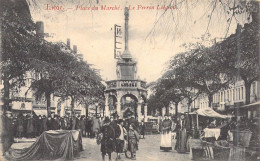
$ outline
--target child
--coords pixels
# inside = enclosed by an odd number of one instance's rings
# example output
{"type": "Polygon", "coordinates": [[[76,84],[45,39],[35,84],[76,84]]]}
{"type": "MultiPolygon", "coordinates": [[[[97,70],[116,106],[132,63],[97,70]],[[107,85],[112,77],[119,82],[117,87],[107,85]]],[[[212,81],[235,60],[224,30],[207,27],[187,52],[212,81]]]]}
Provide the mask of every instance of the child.
{"type": "Polygon", "coordinates": [[[128,134],[128,143],[129,149],[131,153],[131,158],[132,160],[136,160],[136,151],[138,150],[138,146],[139,136],[136,130],[134,130],[134,124],[130,124],[128,134]]]}

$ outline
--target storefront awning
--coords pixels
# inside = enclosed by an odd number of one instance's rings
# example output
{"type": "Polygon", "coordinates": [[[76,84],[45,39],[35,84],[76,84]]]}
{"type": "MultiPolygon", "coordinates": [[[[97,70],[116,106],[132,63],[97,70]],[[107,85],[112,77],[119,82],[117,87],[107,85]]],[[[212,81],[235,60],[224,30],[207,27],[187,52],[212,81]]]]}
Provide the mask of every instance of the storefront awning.
{"type": "Polygon", "coordinates": [[[43,115],[47,116],[47,110],[34,110],[34,111],[38,117],[40,115],[43,116],[43,115]]]}
{"type": "Polygon", "coordinates": [[[202,109],[198,109],[198,110],[191,113],[189,114],[197,114],[201,116],[211,117],[220,118],[228,118],[231,116],[223,115],[222,115],[216,112],[211,108],[200,108],[202,109]]]}
{"type": "Polygon", "coordinates": [[[252,107],[256,107],[256,106],[260,107],[260,101],[253,103],[242,106],[240,107],[243,108],[252,107]]]}

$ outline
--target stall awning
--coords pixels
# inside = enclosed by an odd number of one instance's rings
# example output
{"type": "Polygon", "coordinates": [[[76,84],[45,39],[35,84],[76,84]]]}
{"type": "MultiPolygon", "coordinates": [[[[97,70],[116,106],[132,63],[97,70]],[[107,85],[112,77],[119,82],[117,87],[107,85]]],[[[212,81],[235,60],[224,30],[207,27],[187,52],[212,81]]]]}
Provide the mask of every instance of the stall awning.
{"type": "Polygon", "coordinates": [[[40,115],[43,116],[43,115],[47,116],[47,110],[34,110],[34,111],[38,117],[40,115]]]}
{"type": "Polygon", "coordinates": [[[35,115],[35,112],[31,110],[15,109],[10,110],[12,111],[10,112],[15,113],[20,114],[18,113],[23,114],[25,114],[23,113],[27,114],[31,113],[35,115]]]}
{"type": "Polygon", "coordinates": [[[198,109],[198,110],[191,113],[189,114],[197,114],[201,116],[211,117],[220,118],[228,118],[231,116],[223,115],[222,115],[216,112],[211,108],[200,108],[202,109],[198,109]]]}
{"type": "Polygon", "coordinates": [[[242,106],[239,108],[243,108],[252,107],[256,107],[256,106],[260,107],[260,101],[253,103],[242,106]]]}

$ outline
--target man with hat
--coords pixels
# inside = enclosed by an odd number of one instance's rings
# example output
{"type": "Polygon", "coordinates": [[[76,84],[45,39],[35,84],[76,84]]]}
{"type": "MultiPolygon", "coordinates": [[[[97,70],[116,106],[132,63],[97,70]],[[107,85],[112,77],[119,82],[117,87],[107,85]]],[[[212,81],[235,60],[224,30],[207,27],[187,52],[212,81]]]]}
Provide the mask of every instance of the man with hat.
{"type": "Polygon", "coordinates": [[[138,121],[134,118],[134,114],[130,114],[132,115],[128,115],[131,117],[128,119],[128,125],[127,130],[129,130],[129,128],[130,124],[134,124],[134,130],[136,130],[139,134],[139,125],[138,121]]]}
{"type": "Polygon", "coordinates": [[[3,115],[2,116],[2,121],[1,138],[2,148],[3,156],[4,156],[11,146],[13,144],[14,140],[14,135],[13,130],[14,128],[13,123],[11,117],[12,117],[12,113],[9,111],[5,111],[7,112],[3,115]]]}
{"type": "Polygon", "coordinates": [[[109,160],[110,161],[111,161],[111,154],[114,150],[114,138],[115,134],[113,128],[108,124],[110,124],[110,120],[107,116],[104,121],[104,123],[103,127],[102,127],[100,132],[101,132],[103,136],[101,140],[101,147],[102,157],[102,161],[106,160],[105,159],[105,155],[108,154],[109,160]]]}

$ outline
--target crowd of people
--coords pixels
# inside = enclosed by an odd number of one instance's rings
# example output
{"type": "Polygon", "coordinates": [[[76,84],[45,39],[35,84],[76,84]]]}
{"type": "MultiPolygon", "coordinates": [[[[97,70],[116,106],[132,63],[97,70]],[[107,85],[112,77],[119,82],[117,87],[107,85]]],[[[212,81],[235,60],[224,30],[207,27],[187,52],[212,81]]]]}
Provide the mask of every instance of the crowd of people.
{"type": "MultiPolygon", "coordinates": [[[[25,137],[30,138],[40,136],[44,131],[53,130],[80,130],[82,136],[96,139],[98,144],[101,144],[101,150],[102,158],[104,161],[107,154],[110,161],[112,152],[116,152],[116,160],[121,160],[121,154],[129,151],[130,153],[128,157],[134,160],[136,159],[136,152],[138,148],[139,135],[145,137],[145,125],[143,121],[140,124],[135,118],[133,114],[124,119],[118,119],[118,116],[104,117],[87,117],[78,115],[61,117],[52,113],[49,117],[39,115],[39,116],[31,114],[22,114],[14,115],[8,110],[5,115],[2,115],[2,122],[3,120],[1,138],[2,144],[4,145],[3,154],[9,149],[12,144],[15,137],[18,138],[25,137]]],[[[188,141],[189,137],[197,138],[196,133],[194,133],[194,129],[217,128],[221,129],[218,140],[229,140],[228,131],[235,129],[249,129],[252,133],[251,141],[259,147],[258,137],[257,139],[259,128],[256,121],[249,120],[245,118],[237,118],[223,119],[207,118],[201,117],[199,123],[200,127],[196,127],[197,125],[192,119],[191,115],[185,114],[175,118],[165,115],[159,124],[159,130],[161,133],[161,140],[160,149],[166,151],[172,150],[172,139],[175,138],[176,142],[174,149],[179,153],[185,153],[190,151],[188,141]]]]}
{"type": "Polygon", "coordinates": [[[38,116],[30,113],[18,114],[18,115],[7,112],[10,113],[10,117],[12,126],[12,132],[14,137],[21,138],[21,137],[32,138],[36,137],[42,134],[42,132],[50,130],[60,130],[58,129],[67,130],[80,130],[82,134],[83,137],[87,137],[94,138],[100,130],[102,126],[102,122],[103,118],[99,117],[86,117],[83,115],[81,116],[77,114],[74,116],[69,117],[68,115],[61,117],[52,113],[48,118],[44,115],[38,115],[38,116]]]}
{"type": "Polygon", "coordinates": [[[129,158],[135,160],[136,156],[136,152],[138,149],[139,134],[141,133],[144,139],[144,123],[142,122],[140,126],[138,121],[134,118],[134,114],[125,119],[118,119],[118,116],[106,117],[88,117],[77,115],[71,117],[67,116],[61,117],[52,113],[48,118],[44,115],[40,115],[38,116],[30,113],[26,114],[13,114],[8,110],[5,115],[2,115],[2,121],[3,123],[1,139],[2,143],[4,145],[3,156],[10,147],[14,141],[14,138],[32,138],[36,137],[40,135],[45,131],[52,130],[80,130],[82,136],[97,139],[97,143],[99,142],[101,146],[102,159],[105,160],[106,153],[111,161],[111,153],[116,151],[117,160],[120,160],[121,156],[120,154],[124,153],[128,150],[130,153],[129,158]]]}
{"type": "Polygon", "coordinates": [[[107,153],[109,160],[110,161],[111,161],[111,154],[112,152],[116,152],[117,156],[116,157],[116,161],[121,159],[121,154],[129,150],[130,154],[129,156],[126,156],[134,161],[136,158],[136,152],[138,149],[139,134],[142,130],[144,128],[142,123],[140,127],[139,126],[139,122],[135,119],[133,115],[132,115],[127,118],[123,120],[124,119],[117,119],[117,117],[111,117],[111,119],[110,120],[107,116],[103,121],[103,125],[97,137],[97,142],[101,142],[101,148],[102,160],[104,161],[105,160],[105,156],[107,153]]]}

